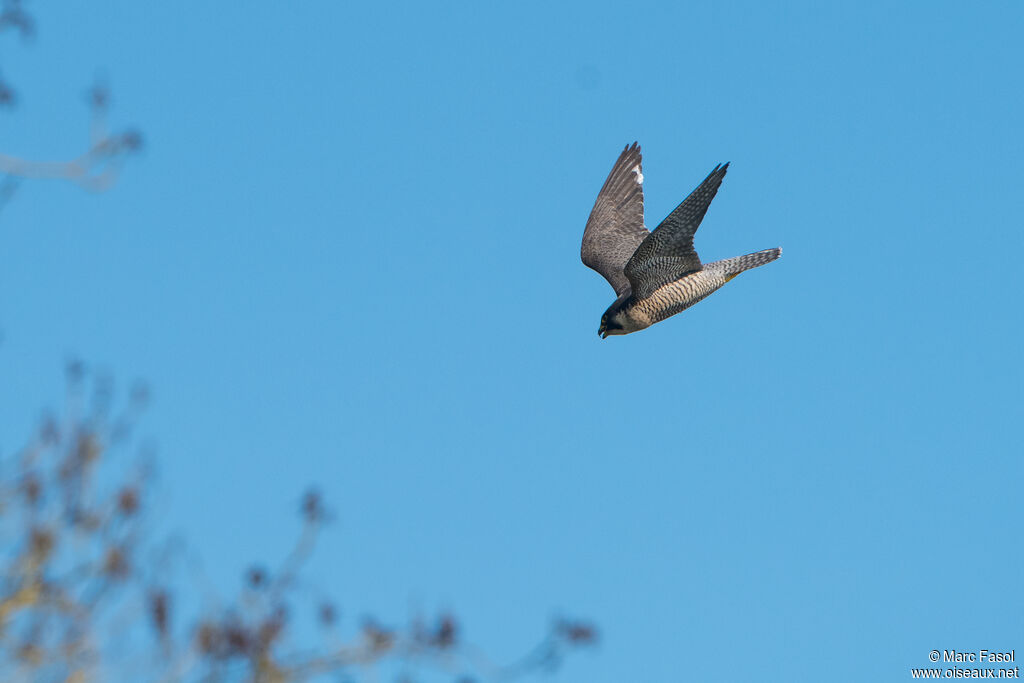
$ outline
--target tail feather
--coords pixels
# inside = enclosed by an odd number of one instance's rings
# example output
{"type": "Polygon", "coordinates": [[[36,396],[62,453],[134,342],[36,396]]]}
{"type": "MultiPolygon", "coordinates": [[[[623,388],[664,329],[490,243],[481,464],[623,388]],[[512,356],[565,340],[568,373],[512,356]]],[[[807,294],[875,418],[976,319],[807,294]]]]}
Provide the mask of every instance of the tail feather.
{"type": "Polygon", "coordinates": [[[745,255],[731,258],[716,262],[709,265],[726,272],[726,281],[728,281],[745,271],[771,262],[779,258],[782,252],[781,248],[772,248],[745,255]]]}

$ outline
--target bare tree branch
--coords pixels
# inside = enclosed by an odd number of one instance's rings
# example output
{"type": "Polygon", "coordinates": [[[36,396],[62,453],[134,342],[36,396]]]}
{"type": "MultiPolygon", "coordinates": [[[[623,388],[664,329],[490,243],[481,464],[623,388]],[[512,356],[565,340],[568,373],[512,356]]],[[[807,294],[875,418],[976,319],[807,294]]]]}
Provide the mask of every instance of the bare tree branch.
{"type": "MultiPolygon", "coordinates": [[[[40,160],[0,153],[0,172],[4,177],[0,184],[0,209],[7,203],[23,179],[55,179],[68,181],[90,191],[101,192],[110,188],[115,182],[126,158],[142,148],[142,135],[134,128],[111,133],[107,123],[107,114],[110,98],[108,87],[98,82],[89,91],[87,100],[91,111],[90,139],[84,152],[66,160],[40,160]]],[[[0,35],[8,30],[17,32],[24,40],[33,37],[36,25],[31,15],[25,10],[21,0],[2,0],[0,7],[0,35]]],[[[12,107],[18,100],[12,85],[0,77],[0,106],[12,107]]]]}
{"type": "MultiPolygon", "coordinates": [[[[148,400],[148,391],[138,384],[123,405],[115,406],[110,380],[90,374],[82,363],[71,362],[67,369],[68,391],[61,414],[44,418],[29,444],[7,461],[0,461],[0,550],[0,588],[0,680],[81,681],[101,680],[112,672],[130,672],[143,644],[151,649],[143,675],[128,676],[133,680],[295,682],[343,672],[354,680],[397,668],[445,673],[459,680],[512,680],[534,671],[555,670],[569,652],[597,641],[595,628],[582,622],[556,620],[538,644],[513,664],[498,665],[464,637],[456,615],[445,612],[428,619],[418,614],[403,628],[388,628],[372,617],[364,619],[350,640],[333,638],[317,646],[300,647],[291,641],[293,605],[310,594],[300,574],[330,516],[319,493],[311,490],[302,497],[300,508],[301,529],[294,546],[274,572],[255,566],[247,570],[237,595],[208,607],[184,629],[175,627],[175,605],[194,604],[195,585],[182,584],[170,575],[169,553],[181,555],[181,544],[166,546],[162,552],[145,552],[156,543],[145,520],[154,489],[151,466],[127,467],[115,452],[134,443],[131,436],[148,400]],[[129,655],[116,646],[132,642],[129,655]],[[113,473],[120,473],[117,484],[109,485],[113,473]]],[[[332,634],[339,615],[332,603],[318,598],[314,605],[315,625],[332,634]]]]}

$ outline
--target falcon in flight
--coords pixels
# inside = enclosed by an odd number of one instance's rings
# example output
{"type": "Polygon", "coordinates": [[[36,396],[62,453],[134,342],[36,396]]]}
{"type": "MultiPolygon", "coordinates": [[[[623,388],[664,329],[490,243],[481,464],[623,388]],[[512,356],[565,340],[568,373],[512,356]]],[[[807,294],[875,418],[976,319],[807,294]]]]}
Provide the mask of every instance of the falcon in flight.
{"type": "Polygon", "coordinates": [[[781,248],[774,248],[710,263],[702,264],[693,246],[693,237],[725,175],[729,164],[716,166],[700,185],[652,232],[644,226],[641,154],[639,145],[635,142],[623,150],[600,191],[586,225],[580,255],[584,264],[600,273],[615,290],[617,298],[602,316],[598,332],[601,337],[628,334],[648,327],[686,309],[709,295],[742,272],[771,262],[781,256],[781,248]]]}

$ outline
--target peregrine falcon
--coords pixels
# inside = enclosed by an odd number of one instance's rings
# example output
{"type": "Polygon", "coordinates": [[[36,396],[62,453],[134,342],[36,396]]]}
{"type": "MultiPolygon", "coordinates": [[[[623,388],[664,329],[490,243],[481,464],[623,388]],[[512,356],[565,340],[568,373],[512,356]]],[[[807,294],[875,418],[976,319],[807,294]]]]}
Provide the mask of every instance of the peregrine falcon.
{"type": "Polygon", "coordinates": [[[678,313],[705,298],[742,272],[771,262],[781,256],[781,248],[774,248],[710,263],[702,264],[693,246],[693,238],[728,169],[729,163],[716,166],[700,185],[651,232],[644,226],[641,154],[639,145],[635,142],[623,150],[600,191],[586,225],[580,255],[584,264],[600,273],[612,286],[618,297],[602,316],[598,334],[603,338],[635,332],[678,313]]]}

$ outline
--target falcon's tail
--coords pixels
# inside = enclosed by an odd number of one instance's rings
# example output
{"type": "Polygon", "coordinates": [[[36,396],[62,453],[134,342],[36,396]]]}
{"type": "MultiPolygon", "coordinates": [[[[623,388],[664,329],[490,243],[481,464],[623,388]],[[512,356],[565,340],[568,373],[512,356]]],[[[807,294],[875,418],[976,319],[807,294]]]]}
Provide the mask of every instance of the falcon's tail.
{"type": "Polygon", "coordinates": [[[726,273],[726,281],[728,281],[744,271],[769,263],[780,257],[782,251],[781,248],[772,248],[749,254],[723,260],[715,263],[714,266],[726,273]]]}

